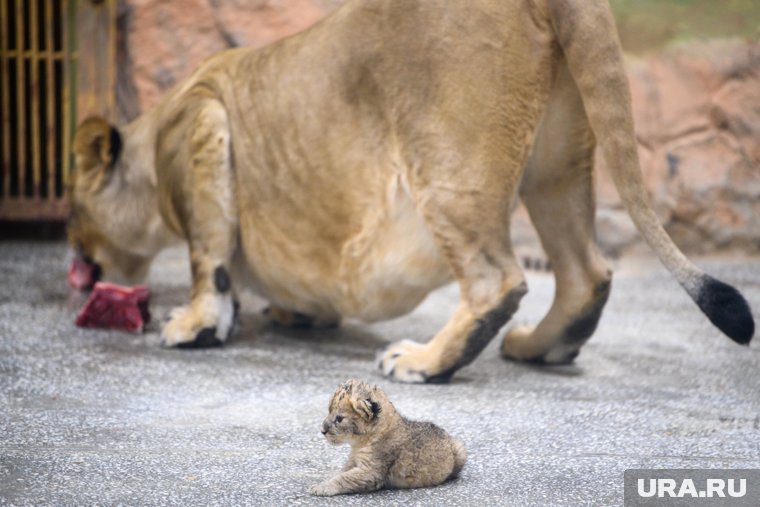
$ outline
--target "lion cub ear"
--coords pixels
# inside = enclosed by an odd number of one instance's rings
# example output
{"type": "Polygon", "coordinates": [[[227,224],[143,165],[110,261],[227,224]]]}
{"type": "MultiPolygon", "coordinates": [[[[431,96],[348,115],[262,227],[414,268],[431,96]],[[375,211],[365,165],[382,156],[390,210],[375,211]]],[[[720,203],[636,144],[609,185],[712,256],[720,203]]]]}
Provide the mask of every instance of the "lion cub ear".
{"type": "Polygon", "coordinates": [[[104,119],[99,117],[92,117],[83,121],[78,127],[74,138],[73,149],[74,153],[82,159],[83,164],[77,164],[85,168],[105,167],[110,168],[114,166],[118,159],[122,146],[122,137],[118,130],[104,119]]]}
{"type": "Polygon", "coordinates": [[[364,396],[352,397],[351,402],[353,408],[361,417],[367,421],[371,421],[377,418],[377,417],[380,412],[380,405],[372,396],[368,396],[364,396]]]}

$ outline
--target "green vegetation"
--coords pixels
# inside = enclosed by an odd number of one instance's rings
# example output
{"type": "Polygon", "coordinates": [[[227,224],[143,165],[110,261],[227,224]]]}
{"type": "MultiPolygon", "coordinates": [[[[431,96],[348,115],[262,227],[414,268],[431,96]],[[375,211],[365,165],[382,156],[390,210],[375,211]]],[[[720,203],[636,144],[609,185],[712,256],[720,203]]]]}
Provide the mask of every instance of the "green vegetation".
{"type": "Polygon", "coordinates": [[[760,38],[760,0],[610,0],[617,22],[623,47],[629,52],[641,54],[660,49],[671,43],[697,39],[743,37],[760,38]]]}

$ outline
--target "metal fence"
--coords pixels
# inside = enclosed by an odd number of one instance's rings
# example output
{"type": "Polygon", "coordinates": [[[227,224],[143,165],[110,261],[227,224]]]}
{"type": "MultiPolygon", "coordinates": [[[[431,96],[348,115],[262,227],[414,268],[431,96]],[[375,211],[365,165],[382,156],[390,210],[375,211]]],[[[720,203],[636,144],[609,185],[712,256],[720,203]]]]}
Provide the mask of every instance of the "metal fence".
{"type": "Polygon", "coordinates": [[[0,0],[0,106],[2,110],[2,121],[0,127],[0,161],[3,165],[0,180],[0,220],[62,219],[67,213],[65,190],[70,168],[70,141],[76,115],[75,80],[77,55],[75,44],[76,0],[0,0]]]}

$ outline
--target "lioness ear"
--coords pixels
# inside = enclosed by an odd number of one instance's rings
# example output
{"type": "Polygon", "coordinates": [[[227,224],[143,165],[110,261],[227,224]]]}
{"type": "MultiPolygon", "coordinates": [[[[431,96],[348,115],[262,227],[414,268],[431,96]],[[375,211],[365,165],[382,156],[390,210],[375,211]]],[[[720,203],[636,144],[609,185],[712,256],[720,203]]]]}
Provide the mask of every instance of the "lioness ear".
{"type": "Polygon", "coordinates": [[[99,117],[93,117],[85,120],[78,126],[74,141],[74,153],[84,159],[84,167],[104,166],[110,168],[114,166],[122,149],[122,137],[118,130],[104,119],[99,117]]]}

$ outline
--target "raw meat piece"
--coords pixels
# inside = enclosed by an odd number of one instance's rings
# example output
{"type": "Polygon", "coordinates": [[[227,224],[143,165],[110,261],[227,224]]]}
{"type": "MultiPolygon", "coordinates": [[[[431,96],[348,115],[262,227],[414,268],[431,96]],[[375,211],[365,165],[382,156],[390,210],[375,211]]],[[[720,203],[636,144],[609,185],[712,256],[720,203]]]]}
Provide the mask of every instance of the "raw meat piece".
{"type": "Polygon", "coordinates": [[[150,321],[150,315],[148,307],[150,292],[147,286],[143,285],[127,287],[105,282],[97,282],[94,286],[93,290],[77,317],[75,322],[78,327],[93,327],[115,329],[136,332],[141,332],[145,324],[150,321]]]}

